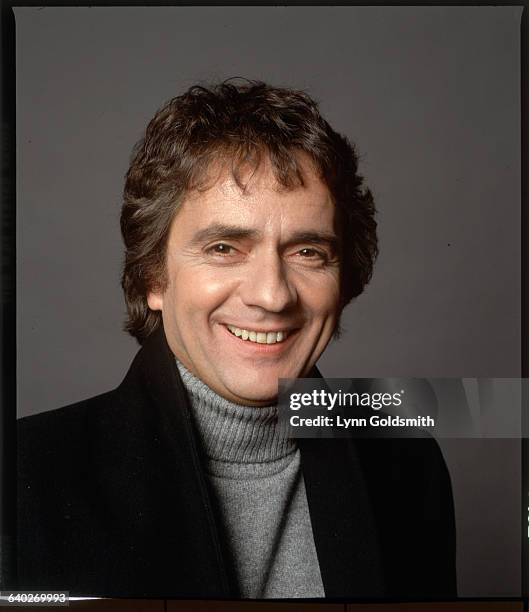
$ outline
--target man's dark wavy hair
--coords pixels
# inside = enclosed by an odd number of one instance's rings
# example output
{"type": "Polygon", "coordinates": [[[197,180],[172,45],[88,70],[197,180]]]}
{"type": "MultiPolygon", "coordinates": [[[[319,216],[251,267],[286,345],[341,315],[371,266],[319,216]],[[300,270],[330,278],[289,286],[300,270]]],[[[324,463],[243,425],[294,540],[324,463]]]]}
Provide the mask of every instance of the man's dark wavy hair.
{"type": "Polygon", "coordinates": [[[336,209],[336,226],[340,242],[341,308],[361,293],[371,277],[375,258],[378,253],[374,204],[371,192],[363,186],[363,179],[357,172],[358,158],[354,148],[345,137],[335,132],[319,113],[318,104],[302,91],[272,87],[262,82],[229,80],[211,87],[195,86],[167,103],[148,124],[144,138],[135,145],[126,178],[121,219],[121,229],[126,249],[122,281],[128,313],[125,329],[141,343],[161,324],[161,312],[149,310],[146,294],[151,290],[163,291],[166,286],[166,247],[171,224],[186,194],[191,190],[203,188],[213,162],[229,163],[235,181],[244,189],[243,179],[249,168],[255,171],[264,155],[269,157],[277,182],[288,190],[304,186],[302,153],[308,156],[332,195],[336,209]]]}

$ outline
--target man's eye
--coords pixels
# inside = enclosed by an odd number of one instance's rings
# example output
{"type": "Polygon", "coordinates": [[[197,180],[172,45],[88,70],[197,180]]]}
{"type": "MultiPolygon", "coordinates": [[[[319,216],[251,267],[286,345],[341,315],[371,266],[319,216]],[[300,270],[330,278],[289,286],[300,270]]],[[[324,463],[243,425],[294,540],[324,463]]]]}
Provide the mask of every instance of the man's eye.
{"type": "Polygon", "coordinates": [[[236,250],[232,247],[224,243],[218,243],[208,248],[207,251],[208,253],[216,255],[228,255],[232,254],[236,250]]]}
{"type": "Polygon", "coordinates": [[[323,252],[319,250],[312,248],[302,248],[298,253],[304,258],[311,259],[315,259],[326,260],[328,256],[323,252]]]}

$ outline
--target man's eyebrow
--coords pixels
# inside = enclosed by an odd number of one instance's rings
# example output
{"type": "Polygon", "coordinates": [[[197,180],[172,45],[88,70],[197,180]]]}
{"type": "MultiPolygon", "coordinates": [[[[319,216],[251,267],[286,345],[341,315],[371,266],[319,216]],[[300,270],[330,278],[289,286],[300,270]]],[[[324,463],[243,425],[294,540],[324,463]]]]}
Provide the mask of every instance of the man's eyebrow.
{"type": "Polygon", "coordinates": [[[305,242],[314,244],[318,244],[329,247],[333,250],[337,250],[339,245],[338,237],[334,233],[315,231],[299,231],[291,235],[288,240],[289,243],[301,243],[305,242]]]}
{"type": "MultiPolygon", "coordinates": [[[[196,232],[193,236],[189,244],[191,246],[201,245],[216,240],[234,240],[257,239],[262,235],[258,230],[231,225],[219,224],[214,224],[196,232]]],[[[339,242],[337,236],[331,232],[312,231],[302,230],[295,232],[289,236],[286,242],[289,244],[304,243],[318,244],[329,248],[335,251],[338,249],[339,242]]]]}
{"type": "Polygon", "coordinates": [[[193,246],[203,244],[215,240],[237,240],[257,238],[260,234],[257,230],[236,226],[221,224],[214,224],[196,232],[192,238],[189,244],[193,246]]]}

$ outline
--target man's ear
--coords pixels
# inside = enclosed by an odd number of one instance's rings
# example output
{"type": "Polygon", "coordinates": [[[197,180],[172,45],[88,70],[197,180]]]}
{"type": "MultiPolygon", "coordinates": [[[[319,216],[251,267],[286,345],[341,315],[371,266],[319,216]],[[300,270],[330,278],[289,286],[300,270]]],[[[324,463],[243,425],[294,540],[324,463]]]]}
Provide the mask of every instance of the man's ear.
{"type": "Polygon", "coordinates": [[[154,311],[163,311],[163,294],[160,292],[156,292],[152,291],[147,294],[147,302],[150,309],[154,311]]]}

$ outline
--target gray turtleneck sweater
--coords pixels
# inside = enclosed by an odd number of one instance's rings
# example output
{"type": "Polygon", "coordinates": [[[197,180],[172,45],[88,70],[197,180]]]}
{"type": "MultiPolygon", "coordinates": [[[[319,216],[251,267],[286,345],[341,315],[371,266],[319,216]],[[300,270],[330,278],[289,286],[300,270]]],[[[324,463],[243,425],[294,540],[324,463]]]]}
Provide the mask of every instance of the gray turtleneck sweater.
{"type": "Polygon", "coordinates": [[[300,454],[295,443],[277,425],[277,406],[251,407],[231,403],[214,392],[177,362],[182,379],[190,397],[194,422],[202,443],[211,486],[217,500],[233,562],[241,598],[306,598],[325,597],[315,547],[303,478],[300,466],[300,454]]]}

